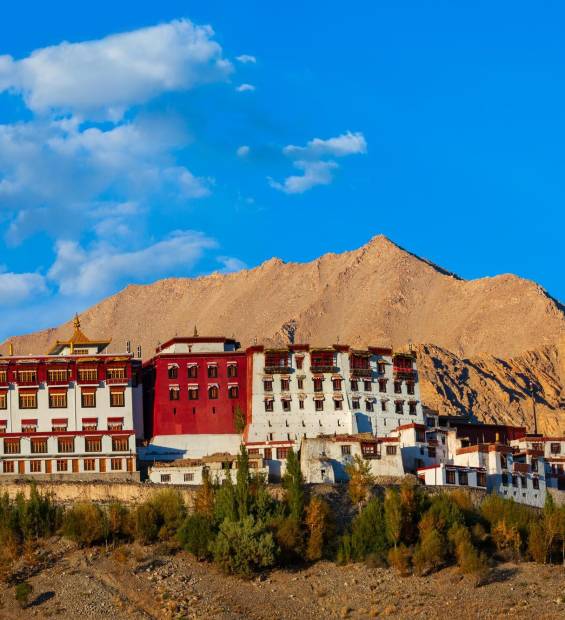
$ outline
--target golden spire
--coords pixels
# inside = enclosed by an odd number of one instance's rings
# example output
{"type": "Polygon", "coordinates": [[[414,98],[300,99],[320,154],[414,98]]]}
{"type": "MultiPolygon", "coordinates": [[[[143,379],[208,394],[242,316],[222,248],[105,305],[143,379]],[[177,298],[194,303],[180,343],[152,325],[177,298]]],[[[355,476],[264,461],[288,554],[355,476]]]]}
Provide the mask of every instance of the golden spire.
{"type": "Polygon", "coordinates": [[[9,344],[9,355],[12,356],[14,355],[14,349],[13,344],[11,341],[9,344]]]}
{"type": "Polygon", "coordinates": [[[196,325],[194,327],[194,337],[198,337],[198,333],[196,325]]]}
{"type": "Polygon", "coordinates": [[[73,321],[73,325],[76,331],[77,330],[79,329],[81,325],[80,320],[78,313],[76,313],[73,321]]]}

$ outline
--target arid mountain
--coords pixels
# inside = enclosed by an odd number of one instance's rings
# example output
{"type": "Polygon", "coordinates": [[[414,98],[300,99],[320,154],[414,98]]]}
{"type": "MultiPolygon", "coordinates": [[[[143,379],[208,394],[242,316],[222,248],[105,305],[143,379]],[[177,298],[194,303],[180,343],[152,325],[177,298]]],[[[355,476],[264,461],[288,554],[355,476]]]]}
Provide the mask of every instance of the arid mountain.
{"type": "MultiPolygon", "coordinates": [[[[519,398],[520,373],[531,363],[539,373],[552,377],[552,408],[563,413],[563,348],[556,348],[565,337],[565,315],[563,307],[533,282],[510,275],[466,281],[398,247],[383,236],[377,236],[360,249],[340,254],[327,254],[309,263],[286,263],[274,258],[258,267],[228,275],[214,275],[197,278],[172,278],[141,286],[131,286],[88,309],[82,316],[83,330],[92,337],[111,336],[111,351],[123,351],[127,340],[142,347],[144,357],[150,357],[156,344],[176,335],[191,335],[195,325],[201,335],[235,335],[244,346],[256,341],[269,344],[287,342],[286,326],[296,325],[296,341],[320,344],[342,343],[405,346],[408,342],[434,344],[419,346],[424,381],[427,404],[455,411],[479,407],[482,418],[520,421],[527,416],[527,403],[519,398]],[[561,371],[549,370],[550,363],[561,364],[561,371]]],[[[70,321],[56,328],[12,339],[16,353],[24,354],[46,350],[53,341],[67,337],[72,330],[70,321]]]]}

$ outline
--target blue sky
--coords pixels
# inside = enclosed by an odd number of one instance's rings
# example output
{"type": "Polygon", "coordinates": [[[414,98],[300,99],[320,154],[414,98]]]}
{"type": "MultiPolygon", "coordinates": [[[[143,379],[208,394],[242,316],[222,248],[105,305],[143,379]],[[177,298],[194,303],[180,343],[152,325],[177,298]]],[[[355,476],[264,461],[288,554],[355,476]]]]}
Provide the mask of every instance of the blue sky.
{"type": "Polygon", "coordinates": [[[131,282],[148,282],[171,275],[196,275],[255,266],[274,255],[288,261],[305,261],[329,251],[353,250],[378,233],[468,279],[508,272],[536,280],[560,301],[565,300],[564,181],[565,109],[563,7],[559,2],[336,2],[161,1],[157,3],[99,0],[92,9],[70,1],[3,6],[0,24],[0,338],[55,324],[131,282]]]}

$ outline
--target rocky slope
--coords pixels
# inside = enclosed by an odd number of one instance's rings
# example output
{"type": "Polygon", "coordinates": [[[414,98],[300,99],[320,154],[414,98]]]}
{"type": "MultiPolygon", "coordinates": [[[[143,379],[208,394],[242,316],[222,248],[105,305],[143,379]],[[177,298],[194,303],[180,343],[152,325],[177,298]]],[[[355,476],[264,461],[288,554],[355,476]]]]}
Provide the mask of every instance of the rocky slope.
{"type": "MultiPolygon", "coordinates": [[[[93,306],[81,316],[84,331],[93,337],[112,336],[111,351],[124,350],[126,339],[142,347],[144,357],[149,357],[157,343],[176,335],[191,335],[196,324],[201,335],[235,335],[244,346],[255,342],[276,343],[287,342],[286,328],[295,325],[297,341],[325,344],[340,342],[354,345],[375,344],[402,346],[409,342],[434,344],[419,347],[426,404],[457,412],[469,408],[485,419],[525,420],[528,415],[526,401],[520,398],[520,373],[529,367],[536,376],[551,377],[551,397],[547,397],[549,417],[565,416],[560,394],[564,394],[563,355],[557,345],[565,338],[565,309],[534,282],[509,275],[466,281],[400,248],[381,235],[360,249],[340,254],[328,254],[308,263],[286,263],[274,258],[255,268],[234,274],[162,280],[149,285],[131,286],[93,306]]],[[[53,329],[11,339],[16,353],[45,351],[54,340],[67,337],[72,330],[70,322],[53,329]]]]}

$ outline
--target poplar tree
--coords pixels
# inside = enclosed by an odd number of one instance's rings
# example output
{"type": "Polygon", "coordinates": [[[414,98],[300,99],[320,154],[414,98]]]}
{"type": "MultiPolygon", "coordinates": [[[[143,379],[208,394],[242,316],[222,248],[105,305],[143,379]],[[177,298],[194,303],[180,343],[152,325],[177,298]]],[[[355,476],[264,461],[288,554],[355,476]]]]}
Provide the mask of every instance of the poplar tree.
{"type": "Polygon", "coordinates": [[[299,458],[292,448],[290,448],[287,456],[286,465],[286,470],[282,482],[284,488],[286,492],[286,499],[290,511],[290,515],[299,521],[302,519],[304,508],[304,484],[299,458]]]}
{"type": "Polygon", "coordinates": [[[248,453],[243,443],[242,442],[240,449],[240,454],[237,458],[236,497],[237,510],[239,519],[241,520],[248,516],[249,512],[250,502],[249,481],[250,477],[249,470],[249,460],[248,453]]]}

